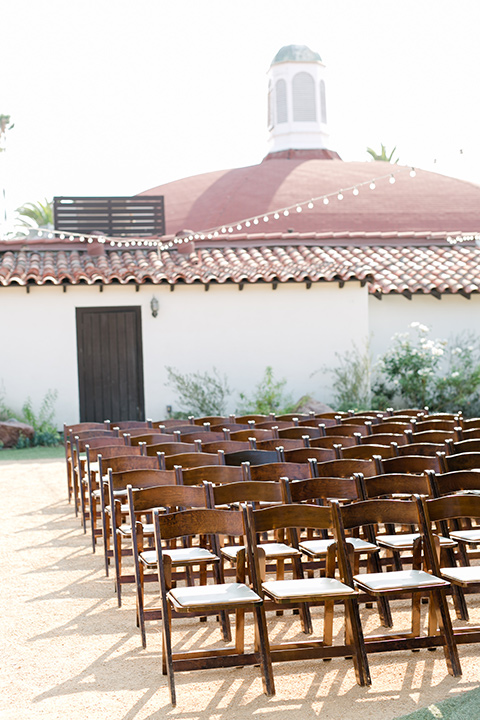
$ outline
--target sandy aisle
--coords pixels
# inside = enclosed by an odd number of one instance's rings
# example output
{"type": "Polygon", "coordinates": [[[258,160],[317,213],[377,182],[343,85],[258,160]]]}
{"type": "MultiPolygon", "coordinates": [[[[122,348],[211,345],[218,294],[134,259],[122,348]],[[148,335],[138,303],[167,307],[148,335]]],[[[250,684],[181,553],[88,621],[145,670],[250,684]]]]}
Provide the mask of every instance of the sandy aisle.
{"type": "MultiPolygon", "coordinates": [[[[117,609],[111,579],[105,578],[100,548],[94,556],[89,543],[65,498],[66,486],[64,460],[36,462],[0,463],[1,493],[9,508],[1,550],[3,574],[0,597],[2,618],[0,718],[9,720],[68,718],[74,720],[150,720],[170,717],[185,720],[212,720],[258,718],[309,720],[320,715],[325,720],[388,720],[480,685],[480,664],[477,646],[459,647],[464,675],[460,680],[448,676],[442,651],[369,656],[373,685],[367,689],[356,686],[351,663],[343,659],[325,663],[317,661],[274,665],[277,696],[267,699],[262,692],[258,668],[229,669],[177,675],[178,707],[171,708],[165,679],[160,672],[160,637],[156,622],[147,626],[148,648],[143,651],[134,621],[134,598],[132,586],[123,587],[124,606],[117,609]]],[[[205,631],[206,626],[193,620],[183,623],[183,642],[195,642],[205,631]]],[[[292,616],[271,619],[275,632],[283,633],[292,616]]],[[[376,611],[361,611],[376,626],[376,611]]],[[[148,595],[153,598],[153,585],[148,595]]]]}

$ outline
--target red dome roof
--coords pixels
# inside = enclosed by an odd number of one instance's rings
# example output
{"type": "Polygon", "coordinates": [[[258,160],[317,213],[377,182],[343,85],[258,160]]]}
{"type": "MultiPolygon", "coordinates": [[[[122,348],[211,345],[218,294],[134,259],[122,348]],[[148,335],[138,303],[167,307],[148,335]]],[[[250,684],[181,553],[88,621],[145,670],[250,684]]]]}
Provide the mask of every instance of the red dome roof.
{"type": "Polygon", "coordinates": [[[373,232],[394,233],[426,232],[467,233],[480,232],[480,187],[468,182],[421,170],[412,178],[408,168],[383,162],[344,162],[340,160],[298,159],[271,159],[254,166],[212,172],[185,178],[147,190],[140,195],[165,195],[166,233],[173,235],[184,229],[200,232],[225,225],[235,227],[238,222],[258,215],[261,221],[248,232],[277,232],[291,230],[300,232],[345,233],[373,232]],[[264,214],[333,193],[329,205],[317,200],[312,210],[305,207],[300,214],[293,209],[287,217],[282,216],[277,220],[263,221],[264,214]],[[373,191],[369,187],[369,181],[380,176],[373,191]],[[335,193],[344,189],[344,200],[338,200],[335,193]],[[359,185],[359,196],[354,196],[351,189],[359,185]],[[395,175],[395,184],[389,182],[390,172],[395,175]]]}

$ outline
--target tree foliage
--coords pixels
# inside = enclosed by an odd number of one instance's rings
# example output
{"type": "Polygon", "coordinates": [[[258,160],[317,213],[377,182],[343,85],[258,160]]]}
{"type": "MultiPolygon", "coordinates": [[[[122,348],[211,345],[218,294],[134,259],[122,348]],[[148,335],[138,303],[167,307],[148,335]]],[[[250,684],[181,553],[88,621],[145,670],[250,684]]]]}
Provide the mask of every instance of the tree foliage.
{"type": "Polygon", "coordinates": [[[381,144],[381,150],[379,154],[371,148],[367,147],[367,153],[370,154],[375,161],[382,161],[394,164],[397,164],[399,161],[399,159],[393,160],[393,156],[396,150],[396,145],[388,155],[385,145],[381,144]]]}

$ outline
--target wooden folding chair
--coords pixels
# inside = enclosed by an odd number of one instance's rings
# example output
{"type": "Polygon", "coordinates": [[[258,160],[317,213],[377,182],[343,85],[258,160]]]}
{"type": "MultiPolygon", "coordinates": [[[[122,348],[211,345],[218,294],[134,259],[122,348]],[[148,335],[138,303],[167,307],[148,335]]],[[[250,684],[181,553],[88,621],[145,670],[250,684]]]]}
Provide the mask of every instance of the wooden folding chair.
{"type": "MultiPolygon", "coordinates": [[[[330,530],[333,524],[330,507],[290,504],[255,510],[250,505],[244,506],[247,519],[249,567],[254,591],[265,599],[265,609],[300,608],[315,604],[325,605],[325,619],[322,640],[287,641],[269,646],[272,662],[310,659],[315,658],[352,657],[358,684],[367,686],[371,682],[360,623],[357,599],[358,594],[348,582],[346,575],[346,561],[339,565],[340,580],[335,579],[335,552],[337,545],[332,545],[328,551],[325,577],[305,578],[300,557],[293,559],[293,579],[269,580],[265,578],[265,554],[257,544],[257,535],[273,530],[284,530],[290,537],[293,548],[297,545],[296,533],[298,528],[316,528],[330,530]],[[333,618],[334,604],[342,602],[345,608],[345,644],[333,645],[333,618]]],[[[307,631],[312,632],[311,626],[307,631]]]]}
{"type": "MultiPolygon", "coordinates": [[[[441,577],[464,592],[479,591],[480,587],[480,569],[479,565],[447,566],[442,562],[441,547],[434,530],[435,525],[439,524],[445,526],[449,524],[455,524],[463,520],[467,520],[469,525],[477,523],[480,516],[480,495],[464,494],[459,493],[430,499],[418,496],[416,499],[422,514],[423,529],[425,537],[427,559],[432,573],[441,577]]],[[[477,544],[480,540],[480,528],[476,525],[468,529],[450,530],[450,537],[461,545],[477,544]]],[[[453,631],[456,642],[461,644],[465,643],[480,642],[480,625],[470,627],[455,627],[453,631]]]]}
{"type": "Polygon", "coordinates": [[[197,509],[161,515],[159,511],[154,510],[155,539],[161,597],[162,617],[162,672],[168,676],[171,702],[176,705],[176,696],[174,676],[176,671],[187,671],[207,668],[252,665],[260,665],[264,690],[271,697],[275,691],[262,597],[245,584],[245,564],[238,556],[236,581],[224,583],[222,563],[216,565],[215,583],[202,586],[172,587],[172,562],[168,554],[163,554],[162,542],[199,534],[211,536],[213,547],[218,548],[216,536],[229,534],[242,537],[245,533],[243,514],[239,512],[197,509]],[[173,653],[172,636],[172,610],[179,614],[197,614],[206,615],[235,612],[235,647],[204,650],[179,650],[173,653]],[[255,645],[253,651],[246,652],[244,641],[244,614],[248,611],[254,613],[255,629],[255,645]]]}
{"type": "Polygon", "coordinates": [[[227,483],[234,483],[241,482],[248,479],[247,470],[248,463],[240,466],[210,465],[188,468],[177,466],[175,468],[176,477],[178,485],[200,485],[206,482],[210,482],[215,485],[221,485],[227,483]]]}
{"type": "Polygon", "coordinates": [[[461,453],[456,453],[452,455],[448,455],[444,453],[440,454],[441,469],[437,470],[434,468],[430,468],[438,472],[447,472],[463,470],[469,470],[480,469],[480,452],[465,452],[461,453]]]}
{"type": "MultiPolygon", "coordinates": [[[[446,594],[450,587],[449,582],[422,570],[422,537],[418,537],[414,545],[412,568],[398,571],[354,574],[353,580],[357,588],[372,598],[384,598],[391,599],[407,595],[412,598],[412,614],[410,631],[393,635],[365,636],[366,653],[443,646],[448,672],[455,676],[461,676],[461,668],[446,599],[446,594]],[[428,635],[421,635],[421,595],[427,595],[429,599],[429,618],[428,635]]],[[[332,501],[336,536],[339,547],[343,547],[346,540],[345,531],[360,528],[372,530],[380,524],[419,525],[422,521],[415,501],[394,500],[390,499],[384,500],[377,499],[341,505],[336,501],[332,501]]],[[[339,552],[339,560],[343,557],[339,552]]]]}
{"type": "MultiPolygon", "coordinates": [[[[122,472],[114,472],[109,468],[106,482],[104,482],[104,493],[108,495],[108,500],[105,504],[106,518],[110,517],[110,522],[107,522],[106,545],[104,549],[106,553],[106,569],[108,570],[107,564],[110,557],[114,558],[115,588],[118,606],[122,606],[122,585],[135,583],[135,575],[123,572],[123,557],[132,555],[132,548],[123,546],[123,540],[131,540],[131,531],[126,519],[129,513],[127,487],[130,486],[141,489],[163,485],[176,485],[176,477],[173,471],[143,469],[129,470],[122,472]]],[[[149,535],[153,536],[153,530],[151,526],[149,535]]]]}
{"type": "MultiPolygon", "coordinates": [[[[145,609],[144,596],[144,581],[148,578],[156,577],[158,560],[157,549],[145,545],[145,537],[154,535],[150,517],[156,508],[168,513],[186,509],[207,507],[207,491],[205,486],[185,486],[163,485],[155,487],[136,489],[131,486],[127,486],[129,513],[129,525],[120,527],[120,533],[129,534],[131,538],[135,577],[137,625],[141,631],[142,647],[146,648],[146,621],[160,619],[162,610],[158,607],[145,609]],[[149,575],[148,571],[155,571],[155,576],[149,575]]],[[[200,584],[207,584],[207,568],[220,562],[216,546],[213,552],[203,544],[194,544],[191,537],[182,539],[181,545],[163,548],[162,558],[168,556],[171,568],[175,570],[174,579],[176,584],[181,580],[186,580],[188,585],[193,584],[195,575],[194,568],[199,567],[200,584]],[[177,570],[184,567],[183,575],[177,570]]],[[[230,638],[230,632],[228,614],[220,613],[223,636],[226,641],[230,638]]]]}

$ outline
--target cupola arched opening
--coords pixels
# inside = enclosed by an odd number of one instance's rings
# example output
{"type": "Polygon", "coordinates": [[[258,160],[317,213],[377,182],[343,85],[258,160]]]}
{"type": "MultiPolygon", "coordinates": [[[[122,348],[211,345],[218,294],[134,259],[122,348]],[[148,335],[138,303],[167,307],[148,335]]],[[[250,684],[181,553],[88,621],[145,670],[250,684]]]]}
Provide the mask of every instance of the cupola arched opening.
{"type": "Polygon", "coordinates": [[[311,74],[303,71],[298,73],[293,77],[292,86],[293,108],[293,121],[316,121],[315,83],[311,74]]]}

